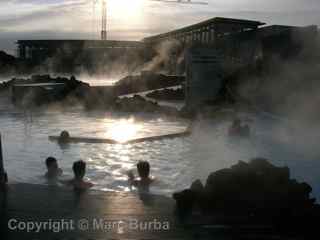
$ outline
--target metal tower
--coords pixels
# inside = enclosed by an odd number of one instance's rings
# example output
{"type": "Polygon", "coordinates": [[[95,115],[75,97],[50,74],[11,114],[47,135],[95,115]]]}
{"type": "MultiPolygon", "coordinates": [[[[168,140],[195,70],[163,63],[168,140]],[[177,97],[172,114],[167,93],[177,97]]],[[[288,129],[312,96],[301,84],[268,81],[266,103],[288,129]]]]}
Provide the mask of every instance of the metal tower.
{"type": "Polygon", "coordinates": [[[106,0],[103,0],[102,3],[102,25],[101,36],[101,40],[107,40],[107,4],[106,0]]]}
{"type": "MultiPolygon", "coordinates": [[[[101,40],[107,40],[107,0],[101,0],[102,6],[102,15],[101,28],[102,26],[101,33],[101,40]]],[[[168,3],[172,3],[189,4],[209,4],[206,2],[195,2],[191,0],[148,0],[151,1],[161,2],[168,3]]],[[[95,6],[99,0],[93,0],[93,18],[95,15],[95,6]]],[[[94,23],[94,20],[93,21],[94,23]]]]}

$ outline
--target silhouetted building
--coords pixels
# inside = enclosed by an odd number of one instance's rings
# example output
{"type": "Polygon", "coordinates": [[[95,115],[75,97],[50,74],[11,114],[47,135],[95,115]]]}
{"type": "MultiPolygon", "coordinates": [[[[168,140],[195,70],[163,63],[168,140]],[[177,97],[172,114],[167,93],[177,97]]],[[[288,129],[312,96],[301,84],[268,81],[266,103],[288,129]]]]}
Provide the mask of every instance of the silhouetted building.
{"type": "Polygon", "coordinates": [[[218,17],[172,31],[145,38],[141,41],[100,41],[84,40],[21,40],[17,41],[19,57],[39,64],[46,59],[57,57],[62,68],[71,69],[79,64],[83,65],[87,68],[93,68],[98,64],[105,65],[120,58],[126,58],[120,63],[141,65],[155,56],[157,47],[160,43],[173,41],[178,43],[167,58],[168,63],[162,65],[170,67],[170,74],[187,72],[186,91],[187,103],[191,106],[196,106],[210,100],[214,99],[223,85],[222,80],[241,68],[254,64],[263,59],[270,59],[274,57],[289,58],[296,56],[309,42],[314,40],[318,31],[316,26],[301,27],[283,26],[277,25],[262,27],[265,23],[254,21],[239,19],[222,18],[218,17]],[[181,69],[177,64],[184,65],[181,69]],[[180,57],[186,55],[188,57],[180,57]]]}
{"type": "Polygon", "coordinates": [[[186,102],[189,107],[196,107],[208,101],[214,100],[223,86],[223,79],[224,79],[239,69],[255,64],[261,60],[271,59],[274,57],[285,59],[297,56],[306,45],[315,40],[317,33],[317,26],[298,27],[273,25],[275,26],[260,27],[265,23],[247,20],[220,18],[215,18],[166,33],[143,39],[147,45],[153,46],[166,41],[177,41],[181,43],[183,51],[186,51],[186,102]]]}
{"type": "Polygon", "coordinates": [[[144,43],[137,41],[113,41],[109,40],[105,41],[99,40],[17,40],[18,49],[17,50],[19,59],[29,63],[32,66],[40,66],[45,69],[46,67],[52,71],[73,73],[76,69],[81,69],[95,72],[100,69],[110,65],[110,63],[118,63],[124,65],[129,65],[135,62],[139,62],[143,59],[144,43]]]}
{"type": "Polygon", "coordinates": [[[93,51],[96,53],[105,53],[111,50],[122,49],[135,49],[143,47],[143,43],[138,41],[113,41],[109,40],[105,41],[97,40],[17,40],[18,50],[18,57],[21,59],[29,59],[34,61],[38,61],[43,60],[48,57],[51,57],[57,54],[65,55],[68,56],[72,55],[79,54],[79,51],[93,51]]]}

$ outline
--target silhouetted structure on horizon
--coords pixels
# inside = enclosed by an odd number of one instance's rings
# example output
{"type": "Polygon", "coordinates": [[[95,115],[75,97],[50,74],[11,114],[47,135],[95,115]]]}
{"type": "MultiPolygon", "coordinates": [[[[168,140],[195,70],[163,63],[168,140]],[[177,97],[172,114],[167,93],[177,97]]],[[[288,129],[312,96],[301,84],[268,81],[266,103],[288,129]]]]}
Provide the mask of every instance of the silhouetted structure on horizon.
{"type": "Polygon", "coordinates": [[[153,71],[164,70],[171,74],[186,74],[186,101],[189,108],[194,108],[216,98],[224,87],[225,79],[232,75],[239,70],[254,65],[269,62],[274,58],[289,59],[296,56],[308,45],[315,40],[318,31],[317,26],[298,27],[274,25],[264,27],[265,23],[255,21],[217,17],[189,26],[165,33],[145,38],[141,41],[63,40],[18,40],[17,45],[20,58],[36,64],[42,63],[49,59],[50,65],[56,65],[60,71],[72,71],[79,68],[94,71],[100,66],[105,70],[110,71],[118,64],[128,66],[134,73],[138,70],[149,70],[153,71]],[[144,68],[145,63],[152,63],[148,68],[144,68]]]}

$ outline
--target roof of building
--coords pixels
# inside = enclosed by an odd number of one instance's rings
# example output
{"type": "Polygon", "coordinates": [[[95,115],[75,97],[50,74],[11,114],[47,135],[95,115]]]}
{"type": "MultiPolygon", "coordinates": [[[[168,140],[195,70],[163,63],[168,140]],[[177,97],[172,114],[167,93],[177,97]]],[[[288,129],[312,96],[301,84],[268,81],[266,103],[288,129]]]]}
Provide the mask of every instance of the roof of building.
{"type": "Polygon", "coordinates": [[[202,28],[212,26],[213,28],[216,26],[224,26],[218,31],[222,31],[229,32],[233,29],[247,29],[247,28],[251,29],[256,28],[259,26],[265,25],[265,23],[258,21],[254,21],[241,19],[223,18],[219,17],[215,17],[201,22],[175,30],[165,33],[145,38],[143,40],[147,42],[150,41],[167,37],[167,36],[182,33],[198,30],[202,28]],[[232,26],[230,27],[232,28],[227,28],[228,25],[232,26]]]}
{"type": "Polygon", "coordinates": [[[106,40],[84,40],[62,39],[56,39],[52,40],[48,39],[45,39],[41,40],[18,40],[16,44],[21,45],[28,47],[57,47],[65,45],[69,45],[77,47],[82,46],[95,48],[116,47],[139,47],[143,46],[143,42],[139,41],[128,41],[106,40]]]}
{"type": "Polygon", "coordinates": [[[295,26],[279,25],[271,25],[259,29],[259,35],[264,37],[273,36],[277,34],[285,33],[289,31],[303,32],[308,33],[315,34],[318,32],[318,28],[316,25],[304,26],[303,27],[299,26],[295,26]]]}
{"type": "Polygon", "coordinates": [[[28,83],[24,84],[15,84],[12,86],[17,87],[50,87],[60,85],[66,85],[63,83],[28,83]]]}

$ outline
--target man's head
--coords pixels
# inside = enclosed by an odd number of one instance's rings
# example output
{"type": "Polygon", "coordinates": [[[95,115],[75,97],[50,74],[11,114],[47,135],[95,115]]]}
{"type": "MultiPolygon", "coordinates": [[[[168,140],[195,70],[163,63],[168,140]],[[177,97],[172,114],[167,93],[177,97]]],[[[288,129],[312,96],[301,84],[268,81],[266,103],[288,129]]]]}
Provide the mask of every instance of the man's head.
{"type": "Polygon", "coordinates": [[[146,161],[140,161],[137,165],[137,167],[138,173],[141,178],[148,178],[150,173],[150,164],[146,161]]]}
{"type": "Polygon", "coordinates": [[[80,160],[73,163],[73,173],[74,171],[75,178],[82,179],[84,177],[86,169],[86,163],[84,161],[80,160]]]}
{"type": "Polygon", "coordinates": [[[46,166],[49,172],[50,171],[54,171],[58,169],[58,164],[56,158],[52,157],[48,157],[46,160],[46,166]]]}

